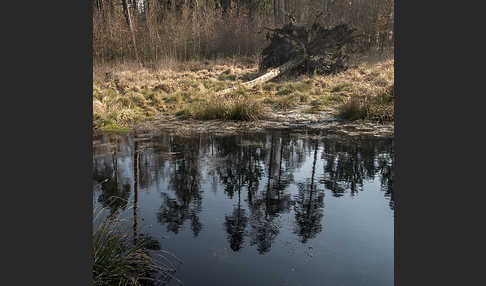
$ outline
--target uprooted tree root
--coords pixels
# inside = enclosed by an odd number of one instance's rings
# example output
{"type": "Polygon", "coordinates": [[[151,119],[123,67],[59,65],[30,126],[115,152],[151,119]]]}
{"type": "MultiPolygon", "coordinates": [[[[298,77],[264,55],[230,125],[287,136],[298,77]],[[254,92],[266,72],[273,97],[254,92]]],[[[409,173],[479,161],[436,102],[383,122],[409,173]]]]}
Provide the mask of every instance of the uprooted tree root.
{"type": "Polygon", "coordinates": [[[295,66],[291,71],[296,74],[315,74],[323,75],[340,72],[346,69],[350,53],[354,52],[353,47],[353,43],[357,36],[354,29],[345,24],[339,25],[329,29],[324,28],[316,21],[310,28],[303,26],[298,26],[290,23],[279,29],[268,29],[273,33],[269,37],[271,41],[270,45],[262,51],[260,69],[262,71],[279,66],[295,58],[302,58],[305,60],[300,64],[295,66]]]}
{"type": "Polygon", "coordinates": [[[356,30],[346,24],[342,24],[329,29],[325,28],[318,21],[319,15],[310,27],[296,25],[289,23],[281,28],[273,29],[265,28],[272,33],[266,36],[271,40],[270,45],[263,50],[259,67],[260,71],[265,73],[253,80],[234,87],[223,90],[216,94],[221,95],[227,94],[239,88],[249,88],[268,81],[284,73],[292,73],[296,75],[303,74],[316,74],[323,75],[340,72],[347,69],[347,63],[351,54],[357,52],[354,43],[358,36],[355,32],[356,30]]]}

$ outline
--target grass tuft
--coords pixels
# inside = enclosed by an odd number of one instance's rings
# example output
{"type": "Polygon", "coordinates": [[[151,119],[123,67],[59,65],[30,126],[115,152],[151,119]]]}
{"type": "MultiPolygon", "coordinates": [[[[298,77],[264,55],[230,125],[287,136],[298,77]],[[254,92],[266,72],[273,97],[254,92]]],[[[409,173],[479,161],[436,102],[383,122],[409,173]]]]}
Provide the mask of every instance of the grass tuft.
{"type": "Polygon", "coordinates": [[[353,120],[359,120],[361,119],[378,121],[382,122],[394,120],[394,100],[393,87],[389,87],[389,88],[375,96],[369,95],[352,97],[348,102],[339,107],[339,116],[344,119],[353,120]]]}
{"type": "Polygon", "coordinates": [[[103,223],[93,229],[93,286],[124,285],[129,286],[147,285],[147,283],[156,282],[152,275],[156,273],[162,276],[158,280],[167,281],[175,270],[172,266],[162,265],[150,256],[148,249],[150,241],[142,237],[135,242],[121,230],[120,222],[117,218],[108,217],[103,223]]]}
{"type": "Polygon", "coordinates": [[[192,118],[202,120],[213,120],[217,119],[222,120],[249,121],[253,121],[265,118],[266,116],[266,109],[257,101],[250,97],[238,97],[234,98],[224,98],[202,101],[187,105],[176,114],[184,118],[192,118]]]}

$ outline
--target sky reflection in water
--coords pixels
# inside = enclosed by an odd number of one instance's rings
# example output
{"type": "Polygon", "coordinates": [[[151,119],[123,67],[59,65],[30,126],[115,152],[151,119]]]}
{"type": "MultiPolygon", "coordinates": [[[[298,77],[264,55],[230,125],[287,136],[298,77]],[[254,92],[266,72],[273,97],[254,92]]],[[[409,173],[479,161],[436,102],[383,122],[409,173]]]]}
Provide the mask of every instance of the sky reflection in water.
{"type": "Polygon", "coordinates": [[[185,137],[165,133],[137,138],[132,134],[97,134],[94,139],[94,208],[104,207],[111,213],[118,211],[130,222],[134,234],[148,236],[163,248],[171,251],[184,261],[175,275],[188,285],[393,285],[393,191],[392,187],[393,161],[393,140],[377,140],[343,141],[279,132],[256,134],[224,136],[204,135],[185,137]]]}

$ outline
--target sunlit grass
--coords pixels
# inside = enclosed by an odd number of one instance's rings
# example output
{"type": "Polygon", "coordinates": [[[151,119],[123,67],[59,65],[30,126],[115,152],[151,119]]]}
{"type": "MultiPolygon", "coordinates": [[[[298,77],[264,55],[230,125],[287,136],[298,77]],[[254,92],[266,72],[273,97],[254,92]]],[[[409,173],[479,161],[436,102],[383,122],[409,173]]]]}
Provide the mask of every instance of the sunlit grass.
{"type": "Polygon", "coordinates": [[[235,97],[213,98],[187,105],[176,114],[185,118],[192,118],[202,120],[212,120],[216,119],[223,120],[248,121],[253,121],[265,118],[267,112],[263,105],[252,97],[244,96],[237,96],[235,97]]]}
{"type": "MultiPolygon", "coordinates": [[[[331,108],[340,108],[343,118],[364,118],[372,120],[393,120],[393,100],[376,100],[394,85],[394,59],[384,59],[373,62],[364,62],[341,73],[325,76],[314,75],[295,78],[287,76],[261,84],[249,90],[241,90],[221,99],[214,98],[215,93],[229,87],[236,86],[244,80],[251,80],[258,75],[257,63],[244,67],[237,64],[227,65],[214,63],[206,65],[199,63],[195,69],[188,69],[181,71],[167,69],[163,70],[113,71],[113,80],[105,81],[101,78],[95,78],[93,97],[94,127],[101,129],[129,128],[138,122],[152,120],[159,114],[178,115],[183,118],[231,120],[254,120],[264,118],[267,110],[279,111],[292,109],[302,105],[311,105],[304,110],[314,113],[331,108]],[[366,106],[366,115],[358,114],[366,106]]],[[[101,77],[102,72],[94,73],[101,77]]]]}

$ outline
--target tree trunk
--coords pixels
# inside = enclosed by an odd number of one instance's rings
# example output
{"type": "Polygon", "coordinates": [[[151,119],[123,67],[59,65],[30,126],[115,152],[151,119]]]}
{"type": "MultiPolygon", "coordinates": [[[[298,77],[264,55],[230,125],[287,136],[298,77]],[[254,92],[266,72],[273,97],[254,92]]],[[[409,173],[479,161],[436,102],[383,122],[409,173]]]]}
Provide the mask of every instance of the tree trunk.
{"type": "Polygon", "coordinates": [[[134,50],[136,59],[140,66],[141,66],[141,62],[138,55],[138,49],[137,51],[135,32],[133,26],[133,24],[130,9],[129,9],[127,4],[127,0],[122,0],[123,11],[125,16],[126,21],[131,33],[134,50]]]}
{"type": "Polygon", "coordinates": [[[97,9],[101,11],[102,9],[103,11],[103,0],[96,0],[96,5],[97,9]]]}
{"type": "Polygon", "coordinates": [[[136,12],[138,7],[137,6],[137,0],[131,0],[131,3],[133,11],[136,12]]]}
{"type": "Polygon", "coordinates": [[[289,16],[291,15],[290,10],[289,4],[289,0],[284,0],[284,14],[285,18],[284,23],[288,23],[290,20],[289,16]]]}
{"type": "Polygon", "coordinates": [[[257,0],[249,0],[248,4],[249,6],[249,18],[250,22],[252,22],[254,18],[256,8],[256,4],[255,1],[257,0]]]}
{"type": "Polygon", "coordinates": [[[274,0],[274,24],[277,25],[279,24],[279,0],[274,0]]]}
{"type": "Polygon", "coordinates": [[[227,9],[231,7],[231,0],[221,0],[222,14],[225,15],[227,11],[227,9]]]}
{"type": "Polygon", "coordinates": [[[258,84],[266,82],[291,69],[299,65],[305,61],[305,57],[299,57],[292,60],[274,69],[272,69],[261,76],[251,81],[217,92],[216,95],[219,96],[224,95],[237,90],[240,88],[250,88],[258,84]]]}

